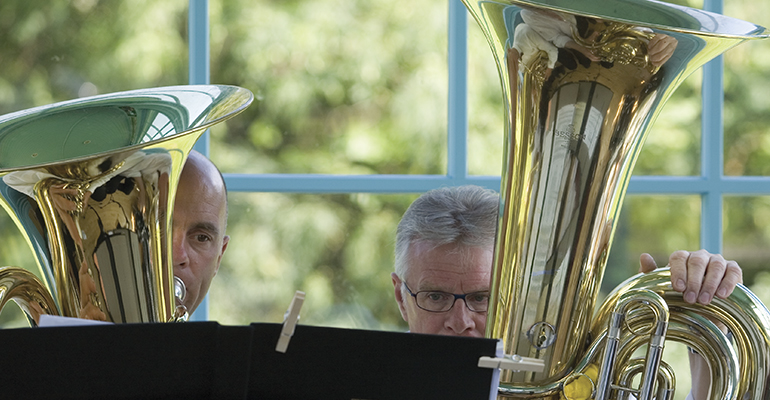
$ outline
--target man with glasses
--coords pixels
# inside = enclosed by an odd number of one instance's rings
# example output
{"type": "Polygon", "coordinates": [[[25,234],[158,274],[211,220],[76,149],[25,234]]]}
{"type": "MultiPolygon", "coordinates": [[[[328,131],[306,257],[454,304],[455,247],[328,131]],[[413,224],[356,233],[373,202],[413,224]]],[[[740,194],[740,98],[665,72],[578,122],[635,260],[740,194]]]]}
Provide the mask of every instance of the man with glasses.
{"type": "MultiPolygon", "coordinates": [[[[395,272],[391,274],[396,300],[403,318],[408,323],[410,332],[447,335],[483,337],[485,332],[486,312],[489,295],[493,252],[498,212],[499,197],[496,192],[476,186],[469,185],[436,189],[424,194],[411,204],[397,227],[395,258],[395,272]]],[[[737,283],[742,283],[742,272],[736,261],[727,261],[720,255],[704,251],[690,252],[680,250],[672,253],[669,263],[673,288],[684,293],[685,302],[708,304],[715,295],[721,298],[729,297],[737,283]]],[[[642,254],[640,271],[649,272],[656,268],[655,261],[647,254],[642,254]]]]}
{"type": "MultiPolygon", "coordinates": [[[[485,333],[499,198],[496,192],[475,186],[459,186],[431,190],[415,200],[405,213],[397,228],[395,251],[395,272],[391,274],[396,300],[403,318],[413,333],[482,337],[485,333]]],[[[669,259],[673,289],[683,293],[685,302],[709,304],[715,295],[725,299],[742,280],[742,272],[736,261],[726,261],[721,255],[708,253],[704,250],[689,252],[680,250],[673,253],[669,259]]],[[[693,388],[687,399],[704,399],[710,384],[709,368],[701,355],[690,353],[693,388]]],[[[643,254],[640,260],[640,272],[650,272],[657,267],[651,255],[643,254]]]]}

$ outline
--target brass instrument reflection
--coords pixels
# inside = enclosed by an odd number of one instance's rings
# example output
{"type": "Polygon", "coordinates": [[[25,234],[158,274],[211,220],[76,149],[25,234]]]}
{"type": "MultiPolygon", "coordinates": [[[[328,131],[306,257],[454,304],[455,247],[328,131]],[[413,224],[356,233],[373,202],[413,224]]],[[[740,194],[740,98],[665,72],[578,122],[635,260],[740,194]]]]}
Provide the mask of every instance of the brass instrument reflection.
{"type": "Polygon", "coordinates": [[[60,306],[64,315],[103,321],[124,322],[152,320],[152,309],[158,306],[157,289],[169,285],[168,278],[149,269],[152,262],[149,236],[166,235],[158,229],[165,216],[160,214],[155,204],[165,204],[168,197],[168,179],[172,161],[169,153],[137,151],[131,154],[91,162],[83,165],[70,165],[65,169],[38,169],[12,172],[3,177],[5,183],[12,188],[40,201],[40,209],[46,221],[48,230],[63,247],[52,246],[54,255],[63,270],[56,274],[60,306]]]}
{"type": "Polygon", "coordinates": [[[524,7],[517,13],[519,22],[515,27],[508,52],[507,64],[520,64],[541,81],[548,80],[557,63],[567,69],[575,70],[580,66],[587,68],[593,63],[599,63],[606,68],[610,68],[616,63],[627,65],[631,64],[648,70],[652,75],[674,55],[678,41],[670,35],[654,32],[648,28],[576,15],[545,9],[536,9],[524,7]]]}
{"type": "Polygon", "coordinates": [[[15,301],[25,313],[31,325],[37,325],[40,313],[128,323],[185,321],[187,310],[176,296],[185,296],[184,282],[174,278],[170,251],[173,199],[187,155],[205,130],[242,112],[253,100],[253,95],[248,89],[225,85],[182,85],[125,91],[69,100],[0,116],[0,204],[20,230],[35,257],[38,273],[15,267],[0,267],[0,310],[9,299],[15,301]]]}

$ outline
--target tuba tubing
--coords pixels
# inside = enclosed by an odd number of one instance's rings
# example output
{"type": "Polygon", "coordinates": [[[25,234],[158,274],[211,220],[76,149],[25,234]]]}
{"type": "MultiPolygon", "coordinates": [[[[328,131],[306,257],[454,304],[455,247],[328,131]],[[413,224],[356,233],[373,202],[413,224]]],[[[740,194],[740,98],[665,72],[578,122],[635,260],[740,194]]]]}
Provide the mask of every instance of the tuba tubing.
{"type": "Polygon", "coordinates": [[[598,379],[596,397],[603,400],[609,396],[615,362],[626,316],[633,304],[640,303],[649,307],[653,314],[654,318],[649,330],[650,339],[648,345],[646,361],[642,374],[639,396],[639,400],[651,400],[658,375],[657,372],[660,366],[670,313],[667,303],[656,293],[650,290],[642,288],[643,289],[629,290],[618,296],[617,301],[611,302],[614,306],[610,315],[603,358],[598,379]]]}
{"type": "Polygon", "coordinates": [[[41,315],[58,315],[56,304],[49,292],[35,275],[24,269],[16,267],[2,267],[0,270],[0,310],[2,310],[8,301],[15,301],[27,318],[31,326],[37,326],[41,315]]]}
{"type": "MultiPolygon", "coordinates": [[[[644,333],[658,323],[657,315],[646,306],[630,308],[623,324],[613,323],[614,309],[622,302],[621,297],[640,291],[656,293],[670,308],[668,328],[665,337],[667,341],[674,341],[687,345],[703,356],[711,369],[710,374],[712,385],[710,399],[764,399],[770,396],[766,384],[770,371],[770,355],[766,350],[770,345],[770,311],[749,289],[740,284],[727,299],[714,298],[709,305],[692,305],[684,302],[682,295],[671,287],[669,269],[663,268],[650,273],[637,275],[620,284],[606,299],[598,312],[589,335],[593,340],[571,373],[558,381],[538,387],[502,385],[499,393],[505,397],[528,398],[558,398],[566,386],[579,380],[596,390],[601,380],[596,372],[607,349],[608,337],[614,326],[623,326],[618,335],[617,349],[611,359],[613,367],[617,366],[607,381],[618,382],[616,389],[622,388],[627,392],[639,392],[628,386],[634,375],[643,373],[647,360],[632,358],[635,352],[649,344],[649,337],[644,333]],[[713,321],[723,323],[731,334],[724,333],[713,321]]],[[[660,391],[673,392],[675,379],[670,368],[663,363],[658,371],[660,391]]]]}
{"type": "MultiPolygon", "coordinates": [[[[607,298],[598,312],[590,335],[602,338],[611,318],[610,306],[626,293],[644,288],[655,292],[665,300],[671,311],[667,339],[685,344],[704,357],[711,370],[712,393],[710,399],[734,399],[745,398],[764,399],[770,396],[767,380],[770,375],[770,355],[767,351],[770,345],[770,311],[748,288],[739,284],[731,295],[725,299],[715,297],[709,305],[691,304],[684,302],[682,295],[671,287],[669,269],[663,268],[651,273],[638,275],[620,284],[607,298]],[[729,333],[725,333],[716,325],[715,321],[724,325],[729,333]]],[[[628,328],[617,360],[629,360],[633,352],[643,343],[633,332],[650,325],[650,313],[638,312],[628,317],[628,328]]]]}

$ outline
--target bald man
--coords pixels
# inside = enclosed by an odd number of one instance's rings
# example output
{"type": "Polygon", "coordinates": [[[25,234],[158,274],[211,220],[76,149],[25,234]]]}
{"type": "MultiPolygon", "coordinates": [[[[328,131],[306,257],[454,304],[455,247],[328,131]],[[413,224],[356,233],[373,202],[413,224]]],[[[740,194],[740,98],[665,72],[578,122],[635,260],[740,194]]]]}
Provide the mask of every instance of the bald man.
{"type": "Polygon", "coordinates": [[[189,314],[193,313],[205,297],[211,283],[219,268],[221,260],[229,242],[229,237],[225,234],[227,222],[227,206],[226,189],[223,177],[217,167],[206,157],[197,151],[191,151],[181,174],[174,205],[172,234],[173,240],[172,254],[174,275],[184,281],[186,292],[183,303],[186,307],[189,314]]]}

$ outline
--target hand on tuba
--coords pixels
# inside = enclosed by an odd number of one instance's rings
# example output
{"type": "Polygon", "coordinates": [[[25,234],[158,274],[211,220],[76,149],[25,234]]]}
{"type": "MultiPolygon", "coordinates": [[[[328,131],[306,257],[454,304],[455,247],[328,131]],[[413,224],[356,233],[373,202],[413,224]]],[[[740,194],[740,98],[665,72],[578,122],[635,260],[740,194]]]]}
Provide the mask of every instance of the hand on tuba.
{"type": "MultiPolygon", "coordinates": [[[[693,252],[679,250],[670,254],[668,266],[670,266],[672,286],[675,291],[682,292],[684,301],[691,304],[699,303],[705,305],[709,304],[715,295],[720,298],[725,299],[730,295],[738,284],[743,282],[742,271],[737,262],[730,260],[725,260],[721,254],[712,254],[705,250],[700,250],[693,252]]],[[[640,256],[640,272],[647,273],[657,268],[656,264],[651,255],[645,253],[640,256]]]]}

